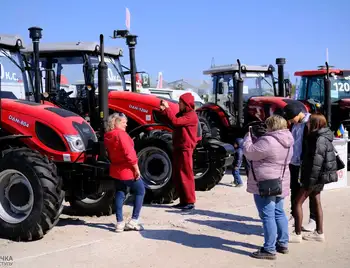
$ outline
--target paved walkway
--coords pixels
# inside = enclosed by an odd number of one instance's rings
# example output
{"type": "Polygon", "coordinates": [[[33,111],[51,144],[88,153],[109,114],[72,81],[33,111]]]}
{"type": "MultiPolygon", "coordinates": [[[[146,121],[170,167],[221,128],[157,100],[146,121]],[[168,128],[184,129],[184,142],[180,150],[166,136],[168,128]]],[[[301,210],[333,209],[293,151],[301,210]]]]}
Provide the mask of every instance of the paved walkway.
{"type": "MultiPolygon", "coordinates": [[[[85,267],[133,267],[178,268],[193,267],[245,267],[324,268],[334,267],[339,268],[350,268],[350,188],[326,191],[322,193],[322,199],[324,210],[326,243],[309,242],[305,241],[301,244],[290,244],[290,255],[278,255],[277,261],[256,260],[251,258],[247,255],[258,248],[263,242],[261,225],[251,195],[246,192],[244,188],[233,188],[228,184],[231,179],[231,175],[226,175],[221,184],[209,192],[201,192],[197,194],[198,201],[196,211],[184,214],[165,206],[156,207],[152,206],[143,208],[142,219],[146,230],[140,233],[134,232],[126,232],[119,234],[112,232],[115,216],[105,217],[82,217],[78,218],[62,215],[59,224],[40,241],[25,243],[10,242],[5,240],[0,240],[0,256],[11,256],[13,260],[12,267],[24,267],[28,268],[47,267],[85,267]]],[[[125,214],[130,215],[131,207],[125,207],[125,214]]],[[[306,219],[308,213],[305,209],[306,219]]]]}

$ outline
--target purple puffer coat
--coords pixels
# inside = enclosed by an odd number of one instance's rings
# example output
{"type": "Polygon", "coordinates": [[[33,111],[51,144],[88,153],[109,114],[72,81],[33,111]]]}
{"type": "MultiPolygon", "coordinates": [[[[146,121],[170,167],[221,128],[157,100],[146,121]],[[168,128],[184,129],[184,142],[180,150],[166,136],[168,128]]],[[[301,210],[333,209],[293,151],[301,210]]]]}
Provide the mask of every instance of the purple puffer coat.
{"type": "MultiPolygon", "coordinates": [[[[282,192],[281,197],[285,197],[289,195],[290,189],[290,175],[289,164],[293,154],[293,148],[294,140],[291,132],[287,129],[265,133],[265,135],[259,138],[253,143],[250,135],[249,134],[245,137],[243,145],[243,152],[250,166],[252,161],[257,181],[280,178],[282,176],[285,159],[287,158],[286,165],[287,163],[282,183],[282,192]],[[287,157],[288,148],[290,149],[287,157]]],[[[247,183],[247,192],[254,194],[259,194],[257,183],[254,179],[250,167],[247,183]]]]}

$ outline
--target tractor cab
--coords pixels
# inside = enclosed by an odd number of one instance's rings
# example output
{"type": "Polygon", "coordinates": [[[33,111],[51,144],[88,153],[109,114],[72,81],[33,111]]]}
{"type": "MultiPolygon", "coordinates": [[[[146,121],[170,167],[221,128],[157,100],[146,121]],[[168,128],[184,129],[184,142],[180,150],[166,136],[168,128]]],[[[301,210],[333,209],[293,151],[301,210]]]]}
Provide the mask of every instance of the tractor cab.
{"type": "MultiPolygon", "coordinates": [[[[350,70],[344,70],[335,68],[331,65],[328,71],[329,75],[330,92],[331,124],[333,131],[337,129],[342,122],[346,128],[350,127],[349,117],[350,107],[350,70]]],[[[297,71],[294,75],[300,77],[299,83],[296,89],[295,98],[307,104],[311,112],[318,111],[325,112],[326,96],[326,88],[325,83],[327,75],[327,70],[326,66],[319,66],[318,70],[297,71]]]]}
{"type": "MultiPolygon", "coordinates": [[[[204,71],[202,74],[211,75],[212,81],[212,87],[208,95],[208,102],[218,105],[229,114],[233,114],[234,103],[238,101],[235,97],[235,93],[237,90],[237,84],[236,82],[238,78],[239,68],[238,64],[232,64],[230,65],[214,66],[209,69],[204,71]]],[[[241,65],[241,77],[244,81],[243,88],[243,102],[246,103],[251,96],[272,96],[276,95],[276,83],[273,76],[274,66],[257,66],[241,65]]]]}
{"type": "MultiPolygon", "coordinates": [[[[98,91],[98,77],[97,73],[98,65],[101,59],[100,54],[100,47],[98,43],[92,42],[78,42],[74,43],[42,43],[40,50],[40,65],[42,70],[43,84],[43,93],[45,100],[63,108],[73,111],[82,116],[89,121],[92,119],[87,116],[96,106],[98,91]]],[[[105,59],[108,69],[108,91],[131,91],[131,82],[127,78],[129,71],[126,67],[122,65],[120,59],[123,55],[122,49],[117,47],[105,47],[105,59]]],[[[137,88],[148,87],[150,82],[149,75],[143,71],[136,74],[136,80],[137,88]]],[[[26,49],[21,52],[26,55],[31,55],[33,49],[26,49]]],[[[29,61],[34,60],[30,57],[29,61]]]]}
{"type": "Polygon", "coordinates": [[[12,99],[20,99],[24,100],[28,97],[31,101],[33,97],[33,90],[32,83],[29,79],[29,77],[27,74],[25,62],[21,59],[20,49],[23,48],[23,44],[21,38],[17,36],[1,35],[0,38],[1,41],[0,46],[0,80],[1,98],[12,99]]]}

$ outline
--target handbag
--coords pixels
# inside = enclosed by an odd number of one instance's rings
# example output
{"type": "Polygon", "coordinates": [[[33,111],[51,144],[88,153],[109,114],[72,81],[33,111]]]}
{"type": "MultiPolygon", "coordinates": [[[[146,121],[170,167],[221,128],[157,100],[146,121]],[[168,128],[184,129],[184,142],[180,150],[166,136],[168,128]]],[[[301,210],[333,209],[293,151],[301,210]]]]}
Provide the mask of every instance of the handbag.
{"type": "Polygon", "coordinates": [[[336,157],[337,171],[341,170],[341,169],[345,168],[345,165],[341,158],[340,158],[339,154],[335,148],[333,144],[332,144],[336,157]]]}
{"type": "Polygon", "coordinates": [[[290,151],[289,147],[288,150],[286,158],[284,164],[283,172],[281,177],[274,179],[263,180],[258,182],[256,178],[253,166],[253,161],[250,161],[251,165],[251,169],[253,176],[254,180],[256,181],[258,186],[259,194],[261,197],[276,196],[282,194],[282,184],[283,176],[284,176],[287,163],[288,156],[290,151]]]}

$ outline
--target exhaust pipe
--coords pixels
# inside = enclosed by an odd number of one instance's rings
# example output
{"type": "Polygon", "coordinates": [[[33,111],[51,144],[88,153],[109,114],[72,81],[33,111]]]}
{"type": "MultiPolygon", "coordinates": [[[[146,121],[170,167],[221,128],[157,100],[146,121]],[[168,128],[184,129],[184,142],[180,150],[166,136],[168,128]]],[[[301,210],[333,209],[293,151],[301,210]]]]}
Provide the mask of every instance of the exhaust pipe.
{"type": "Polygon", "coordinates": [[[284,58],[278,58],[276,59],[276,63],[278,66],[278,95],[281,97],[286,97],[286,93],[284,85],[284,66],[286,62],[286,59],[284,58]]]}
{"type": "Polygon", "coordinates": [[[237,104],[237,118],[236,125],[238,128],[242,128],[244,119],[243,116],[243,82],[244,82],[241,76],[241,64],[239,59],[237,59],[238,67],[238,78],[236,75],[236,88],[237,88],[236,92],[235,101],[237,104]]]}
{"type": "Polygon", "coordinates": [[[35,82],[35,92],[34,98],[35,96],[35,102],[40,103],[41,101],[41,78],[39,64],[39,41],[42,37],[42,28],[38,27],[32,27],[28,29],[30,34],[30,39],[32,39],[33,47],[34,68],[35,82]]]}
{"type": "Polygon", "coordinates": [[[331,110],[332,106],[331,101],[331,83],[329,77],[329,67],[328,62],[325,62],[327,72],[324,78],[325,94],[324,111],[329,127],[331,127],[331,110]]]}

